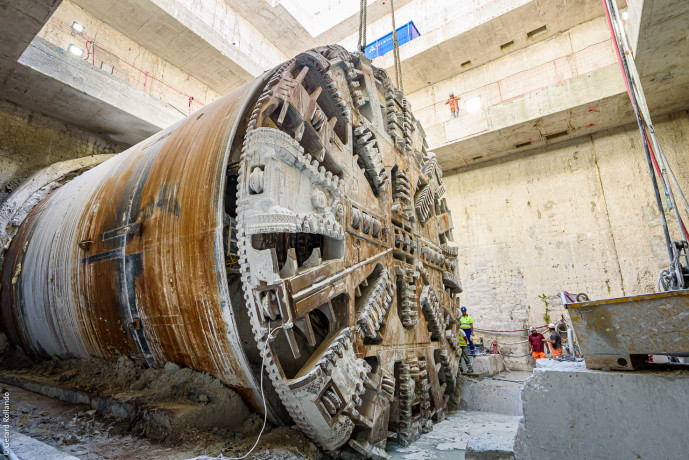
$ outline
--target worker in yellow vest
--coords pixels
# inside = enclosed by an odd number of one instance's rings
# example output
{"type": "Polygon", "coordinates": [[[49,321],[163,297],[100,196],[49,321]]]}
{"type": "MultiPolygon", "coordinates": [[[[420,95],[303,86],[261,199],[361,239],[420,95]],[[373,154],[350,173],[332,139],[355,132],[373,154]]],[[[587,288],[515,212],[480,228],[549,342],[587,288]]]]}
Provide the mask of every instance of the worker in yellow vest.
{"type": "Polygon", "coordinates": [[[459,361],[460,370],[461,372],[462,361],[463,359],[465,363],[467,368],[467,373],[474,373],[473,368],[469,357],[466,350],[467,346],[467,338],[466,334],[463,329],[460,328],[459,332],[460,332],[458,339],[459,345],[461,349],[460,362],[459,361]]]}
{"type": "Polygon", "coordinates": [[[470,352],[469,353],[471,356],[475,355],[475,347],[472,339],[473,331],[473,318],[467,313],[467,309],[464,305],[461,308],[462,315],[460,317],[460,328],[466,335],[469,345],[470,352]]]}

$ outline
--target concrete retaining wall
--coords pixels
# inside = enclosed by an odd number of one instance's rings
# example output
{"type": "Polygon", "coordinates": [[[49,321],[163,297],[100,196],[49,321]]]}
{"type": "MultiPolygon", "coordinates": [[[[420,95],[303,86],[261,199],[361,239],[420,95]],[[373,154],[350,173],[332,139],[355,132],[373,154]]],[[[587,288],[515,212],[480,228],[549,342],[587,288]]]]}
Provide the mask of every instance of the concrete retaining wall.
{"type": "MultiPolygon", "coordinates": [[[[444,178],[447,201],[452,212],[455,233],[463,236],[457,240],[463,285],[462,304],[468,307],[476,328],[500,330],[522,329],[530,325],[540,326],[568,315],[558,296],[559,291],[587,292],[591,299],[597,299],[654,292],[659,271],[669,263],[638,128],[632,125],[561,143],[501,163],[489,163],[444,178]]],[[[683,190],[689,190],[689,157],[686,153],[689,119],[687,111],[654,119],[660,141],[683,190]]],[[[526,334],[502,334],[488,339],[497,339],[501,351],[528,364],[526,334]]],[[[676,224],[669,224],[673,239],[677,239],[676,224]]],[[[509,360],[506,366],[517,369],[509,360]]]]}
{"type": "Polygon", "coordinates": [[[565,458],[580,459],[629,459],[633,458],[654,459],[675,459],[686,458],[689,451],[689,437],[686,432],[689,415],[689,371],[655,372],[605,372],[588,370],[583,363],[561,363],[540,359],[532,377],[525,382],[522,397],[524,416],[519,428],[515,445],[516,459],[546,458],[556,454],[565,458]]]}

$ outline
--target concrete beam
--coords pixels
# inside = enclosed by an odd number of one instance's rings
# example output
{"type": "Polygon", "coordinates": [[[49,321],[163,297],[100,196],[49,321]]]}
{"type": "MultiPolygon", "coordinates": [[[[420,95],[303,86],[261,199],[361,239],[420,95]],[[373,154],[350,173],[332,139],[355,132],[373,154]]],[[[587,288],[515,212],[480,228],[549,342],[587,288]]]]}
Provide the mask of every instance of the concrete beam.
{"type": "MultiPolygon", "coordinates": [[[[351,35],[359,27],[358,6],[355,13],[345,18],[339,18],[339,22],[328,30],[315,36],[311,35],[301,23],[280,3],[273,7],[268,1],[244,0],[232,0],[232,7],[258,29],[262,32],[264,36],[287,56],[293,56],[305,50],[318,46],[337,43],[351,35]]],[[[367,22],[372,23],[383,17],[389,16],[390,6],[381,0],[370,1],[367,10],[367,22]]],[[[397,10],[413,0],[395,0],[395,6],[397,10]]],[[[367,39],[371,41],[380,37],[368,34],[367,39]]],[[[355,49],[354,45],[348,44],[347,48],[351,51],[355,49]]]]}
{"type": "Polygon", "coordinates": [[[118,143],[134,144],[187,116],[173,107],[79,59],[72,59],[62,50],[42,39],[37,37],[26,50],[0,87],[3,97],[19,105],[90,130],[118,143]]]}
{"type": "Polygon", "coordinates": [[[49,458],[53,460],[79,460],[79,458],[62,451],[57,448],[33,438],[25,435],[16,430],[12,430],[10,435],[12,440],[11,449],[18,458],[49,458]]]}
{"type": "Polygon", "coordinates": [[[482,112],[467,115],[475,115],[476,120],[468,120],[463,117],[426,128],[430,141],[429,148],[436,153],[439,164],[446,171],[501,157],[569,139],[633,121],[633,117],[619,70],[616,66],[608,66],[594,72],[579,76],[487,108],[482,112]]]}
{"type": "MultiPolygon", "coordinates": [[[[601,0],[583,0],[575,3],[562,0],[531,0],[527,1],[499,0],[475,9],[473,3],[466,5],[467,13],[453,19],[456,8],[444,11],[440,9],[426,19],[428,27],[414,18],[421,36],[399,47],[405,91],[410,93],[449,78],[537,43],[551,38],[571,28],[603,15],[601,0]],[[543,26],[547,27],[545,31],[527,35],[543,26]]],[[[394,73],[393,52],[373,60],[376,65],[394,73]]],[[[405,22],[398,19],[398,24],[405,22]]]]}
{"type": "Polygon", "coordinates": [[[219,93],[224,94],[259,75],[264,71],[286,60],[285,56],[256,29],[224,3],[216,4],[210,0],[202,2],[202,9],[189,10],[185,2],[178,0],[74,0],[74,3],[123,34],[200,81],[219,93]]]}
{"type": "Polygon", "coordinates": [[[63,0],[14,0],[0,2],[0,16],[2,20],[2,28],[0,28],[0,66],[6,63],[9,65],[17,60],[63,0]]]}

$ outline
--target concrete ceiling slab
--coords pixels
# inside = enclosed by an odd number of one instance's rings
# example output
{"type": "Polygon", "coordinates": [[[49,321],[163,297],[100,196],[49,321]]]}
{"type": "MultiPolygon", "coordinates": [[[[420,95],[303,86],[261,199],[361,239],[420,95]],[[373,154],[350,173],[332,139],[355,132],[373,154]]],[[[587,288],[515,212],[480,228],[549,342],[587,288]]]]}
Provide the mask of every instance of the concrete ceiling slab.
{"type": "MultiPolygon", "coordinates": [[[[513,52],[547,39],[573,27],[603,15],[604,11],[600,0],[582,0],[575,2],[564,0],[533,0],[468,30],[453,30],[450,24],[428,32],[400,47],[405,91],[409,93],[417,91],[427,86],[447,79],[513,52]],[[544,25],[547,27],[547,31],[532,38],[527,38],[527,33],[544,25]],[[504,49],[500,46],[513,40],[514,44],[504,49]],[[471,62],[470,66],[461,67],[467,61],[471,62]]],[[[392,52],[374,60],[374,64],[384,67],[389,73],[394,73],[392,52]]],[[[624,0],[617,0],[622,4],[624,0]]]]}
{"type": "Polygon", "coordinates": [[[0,85],[0,92],[4,98],[29,109],[78,126],[96,133],[112,141],[126,145],[133,145],[186,116],[173,107],[79,59],[74,59],[38,36],[25,51],[0,85]]]}
{"type": "Polygon", "coordinates": [[[632,46],[636,45],[635,59],[649,107],[653,113],[665,113],[670,108],[683,109],[689,107],[689,2],[685,0],[634,0],[630,5],[630,19],[627,32],[631,39],[632,46]]]}
{"type": "MultiPolygon", "coordinates": [[[[40,31],[44,25],[60,4],[62,0],[15,0],[0,2],[0,18],[2,18],[2,26],[0,30],[0,72],[9,70],[13,64],[21,55],[33,39],[40,31]]],[[[0,73],[1,78],[6,73],[0,73]]]]}
{"type": "Polygon", "coordinates": [[[122,32],[126,36],[131,37],[148,24],[156,15],[160,13],[160,9],[152,3],[148,2],[141,2],[134,0],[120,0],[117,2],[111,2],[110,8],[105,12],[102,20],[110,25],[117,30],[122,32]],[[104,20],[107,16],[108,20],[104,20]]]}
{"type": "MultiPolygon", "coordinates": [[[[313,47],[336,43],[358,31],[359,23],[358,13],[346,18],[342,18],[341,22],[329,30],[315,37],[311,36],[307,30],[279,3],[274,8],[267,1],[247,0],[232,0],[230,6],[262,32],[264,36],[283,52],[286,56],[290,57],[313,47]]],[[[376,0],[367,7],[367,23],[373,23],[391,12],[389,2],[383,0],[376,0]]],[[[395,6],[396,10],[409,3],[412,0],[395,0],[395,6]]],[[[369,40],[376,37],[368,37],[369,40]]]]}
{"type": "Polygon", "coordinates": [[[160,3],[149,0],[73,0],[74,3],[118,31],[208,86],[216,92],[224,94],[261,73],[263,69],[254,58],[240,51],[234,43],[229,42],[187,10],[175,9],[177,17],[173,17],[170,11],[161,8],[160,3]],[[218,71],[225,68],[231,72],[218,71]]]}

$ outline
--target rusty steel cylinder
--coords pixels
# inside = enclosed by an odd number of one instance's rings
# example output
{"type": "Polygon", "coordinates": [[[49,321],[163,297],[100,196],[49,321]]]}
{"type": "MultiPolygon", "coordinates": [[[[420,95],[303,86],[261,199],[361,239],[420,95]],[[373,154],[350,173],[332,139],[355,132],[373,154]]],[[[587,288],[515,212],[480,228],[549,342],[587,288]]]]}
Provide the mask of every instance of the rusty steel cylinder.
{"type": "MultiPolygon", "coordinates": [[[[222,229],[224,180],[231,141],[253,92],[261,85],[256,80],[236,90],[195,114],[112,158],[61,187],[31,211],[14,238],[5,257],[2,276],[2,325],[11,340],[35,358],[60,357],[116,359],[120,355],[132,356],[154,367],[169,361],[204,371],[221,378],[226,384],[249,391],[255,386],[234,324],[224,266],[222,229]]],[[[252,401],[258,396],[247,395],[252,401]]]]}
{"type": "Polygon", "coordinates": [[[443,417],[459,371],[458,295],[462,290],[457,267],[457,249],[452,246],[452,223],[443,194],[442,174],[406,99],[383,70],[335,45],[306,51],[148,139],[71,180],[33,208],[10,243],[3,261],[0,321],[10,340],[35,359],[70,358],[115,360],[123,354],[150,368],[172,362],[211,374],[239,392],[253,409],[262,413],[264,400],[272,423],[293,423],[325,450],[346,449],[371,458],[382,457],[389,430],[405,446],[443,417]]]}

